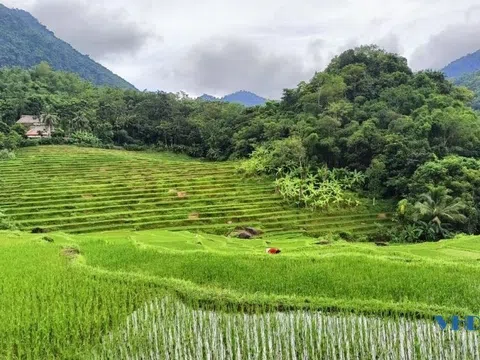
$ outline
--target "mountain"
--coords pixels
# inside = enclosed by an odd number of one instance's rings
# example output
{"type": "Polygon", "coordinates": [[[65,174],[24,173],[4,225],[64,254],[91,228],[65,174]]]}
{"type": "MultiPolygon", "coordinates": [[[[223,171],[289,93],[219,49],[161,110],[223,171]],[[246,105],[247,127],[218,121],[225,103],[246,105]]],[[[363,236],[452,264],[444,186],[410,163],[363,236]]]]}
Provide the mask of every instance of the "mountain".
{"type": "Polygon", "coordinates": [[[448,65],[442,70],[448,78],[458,78],[466,74],[475,72],[480,71],[480,49],[477,52],[467,55],[454,61],[448,65]]]}
{"type": "Polygon", "coordinates": [[[211,95],[206,94],[202,94],[204,95],[201,95],[198,99],[205,101],[218,101],[221,100],[211,95]]]}
{"type": "Polygon", "coordinates": [[[261,97],[251,92],[245,91],[242,90],[225,96],[221,98],[217,98],[211,95],[205,94],[197,98],[206,101],[221,101],[231,103],[236,103],[241,104],[247,107],[250,107],[260,105],[264,105],[267,101],[267,99],[261,97]]]}
{"type": "Polygon", "coordinates": [[[227,95],[222,98],[222,101],[233,103],[237,103],[242,104],[248,107],[251,106],[263,105],[266,103],[267,99],[261,97],[251,92],[245,91],[239,91],[234,93],[227,95]]]}
{"type": "Polygon", "coordinates": [[[448,65],[442,70],[448,78],[449,78],[453,81],[455,85],[464,86],[473,91],[476,95],[476,96],[472,103],[472,107],[480,110],[480,49],[478,51],[459,58],[448,65]]]}
{"type": "Polygon", "coordinates": [[[16,66],[24,68],[29,68],[38,64],[43,61],[47,62],[55,69],[75,73],[97,85],[105,85],[128,89],[135,89],[134,86],[87,56],[80,53],[67,43],[57,38],[54,33],[49,30],[28,12],[17,9],[12,9],[0,4],[0,67],[9,67],[16,66]]]}

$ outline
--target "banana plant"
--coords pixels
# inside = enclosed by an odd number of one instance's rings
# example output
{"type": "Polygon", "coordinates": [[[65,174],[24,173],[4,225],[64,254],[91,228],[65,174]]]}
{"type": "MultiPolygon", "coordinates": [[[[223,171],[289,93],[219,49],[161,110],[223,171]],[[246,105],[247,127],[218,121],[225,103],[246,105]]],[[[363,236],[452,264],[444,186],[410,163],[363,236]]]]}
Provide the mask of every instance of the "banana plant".
{"type": "Polygon", "coordinates": [[[282,168],[277,171],[277,176],[275,183],[278,192],[282,195],[285,200],[295,203],[296,205],[308,208],[312,210],[319,209],[327,209],[332,206],[337,207],[350,207],[359,206],[360,202],[356,199],[354,194],[347,191],[364,181],[364,175],[357,171],[351,172],[345,169],[338,169],[330,170],[326,167],[322,167],[315,173],[305,173],[305,169],[300,169],[290,170],[282,168]]]}

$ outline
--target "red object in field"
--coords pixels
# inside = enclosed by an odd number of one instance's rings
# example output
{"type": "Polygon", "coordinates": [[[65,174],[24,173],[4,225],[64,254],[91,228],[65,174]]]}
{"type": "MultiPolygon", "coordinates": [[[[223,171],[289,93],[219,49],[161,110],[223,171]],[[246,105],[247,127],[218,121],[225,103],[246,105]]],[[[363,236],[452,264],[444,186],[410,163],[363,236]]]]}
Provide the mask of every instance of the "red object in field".
{"type": "Polygon", "coordinates": [[[267,248],[266,251],[267,254],[278,254],[282,251],[280,249],[276,248],[267,248]]]}

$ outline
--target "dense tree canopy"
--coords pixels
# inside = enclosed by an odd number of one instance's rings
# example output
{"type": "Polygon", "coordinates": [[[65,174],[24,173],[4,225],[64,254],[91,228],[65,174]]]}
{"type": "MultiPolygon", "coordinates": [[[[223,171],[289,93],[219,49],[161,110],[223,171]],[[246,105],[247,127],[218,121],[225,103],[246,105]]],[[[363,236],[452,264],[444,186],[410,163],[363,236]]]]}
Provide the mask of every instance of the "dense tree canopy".
{"type": "MultiPolygon", "coordinates": [[[[303,165],[314,168],[329,167],[361,171],[366,174],[365,190],[376,197],[409,198],[413,203],[433,185],[449,188],[449,195],[468,204],[470,218],[477,218],[478,197],[468,184],[477,169],[480,156],[480,117],[470,106],[474,94],[464,88],[456,87],[437,71],[412,72],[405,59],[372,46],[365,46],[347,51],[334,58],[325,71],[316,73],[309,82],[302,82],[294,89],[285,89],[280,102],[268,102],[262,107],[247,108],[233,104],[192,100],[184,95],[95,87],[71,74],[52,71],[46,63],[27,71],[15,68],[0,70],[0,113],[1,117],[0,132],[8,138],[8,130],[22,114],[54,114],[58,136],[82,138],[87,134],[102,143],[118,145],[132,148],[146,146],[167,149],[213,160],[248,157],[257,149],[271,164],[263,168],[271,172],[300,158],[303,165]],[[451,178],[456,171],[462,174],[458,183],[451,178]],[[427,184],[433,178],[437,179],[435,184],[427,184]],[[288,152],[302,155],[287,156],[288,152]]],[[[477,224],[462,224],[462,229],[477,231],[477,224]]]]}
{"type": "Polygon", "coordinates": [[[466,87],[471,90],[475,93],[475,97],[472,102],[472,107],[480,111],[480,70],[475,72],[464,75],[459,78],[455,79],[455,84],[466,87]]]}

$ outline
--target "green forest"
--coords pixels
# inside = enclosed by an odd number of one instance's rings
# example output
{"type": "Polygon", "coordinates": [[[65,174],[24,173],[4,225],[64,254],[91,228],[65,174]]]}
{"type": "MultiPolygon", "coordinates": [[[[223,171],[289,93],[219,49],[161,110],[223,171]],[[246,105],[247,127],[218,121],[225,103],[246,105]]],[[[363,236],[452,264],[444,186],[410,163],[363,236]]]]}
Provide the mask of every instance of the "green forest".
{"type": "Polygon", "coordinates": [[[472,90],[475,94],[475,98],[473,99],[472,106],[475,109],[480,110],[480,73],[479,71],[467,74],[455,79],[454,83],[459,86],[463,86],[468,88],[472,90]]]}
{"type": "MultiPolygon", "coordinates": [[[[267,175],[275,179],[280,192],[299,206],[318,206],[327,195],[336,201],[340,192],[359,194],[374,199],[388,199],[398,204],[395,217],[396,225],[389,230],[380,230],[376,236],[388,241],[407,242],[430,241],[453,236],[457,233],[480,234],[480,116],[471,106],[474,94],[465,88],[455,86],[440,72],[432,71],[412,72],[406,59],[373,46],[364,46],[346,51],[334,58],[324,71],[316,73],[309,82],[301,82],[295,89],[284,89],[281,101],[269,101],[266,105],[250,108],[234,104],[193,100],[183,93],[143,92],[95,86],[73,74],[54,71],[45,62],[29,70],[8,67],[0,70],[0,146],[3,157],[14,156],[9,152],[20,146],[59,144],[78,144],[109,148],[122,147],[128,150],[167,150],[213,161],[248,159],[242,166],[243,176],[267,175]],[[28,141],[22,137],[24,130],[15,122],[24,114],[38,115],[55,129],[54,137],[28,141]]],[[[342,197],[342,206],[355,206],[356,195],[342,197]]]]}

